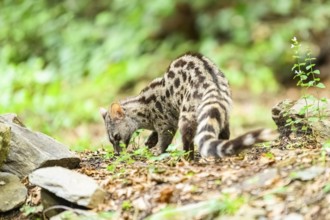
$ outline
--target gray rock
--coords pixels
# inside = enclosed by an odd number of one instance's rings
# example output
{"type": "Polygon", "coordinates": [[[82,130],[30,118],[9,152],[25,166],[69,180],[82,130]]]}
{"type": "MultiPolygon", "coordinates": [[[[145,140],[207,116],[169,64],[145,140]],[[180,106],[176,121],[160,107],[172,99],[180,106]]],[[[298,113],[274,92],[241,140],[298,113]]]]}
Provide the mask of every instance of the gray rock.
{"type": "Polygon", "coordinates": [[[302,99],[293,101],[291,100],[283,100],[273,107],[272,112],[272,117],[277,126],[281,136],[284,137],[288,137],[292,134],[292,130],[290,126],[286,126],[288,118],[289,119],[301,121],[295,125],[297,131],[295,132],[297,136],[304,136],[309,134],[313,134],[318,142],[322,142],[330,138],[330,98],[325,102],[309,99],[308,100],[302,99]],[[303,110],[307,104],[308,107],[308,114],[302,114],[303,110]],[[313,111],[313,108],[319,108],[320,110],[313,111]],[[302,129],[304,127],[307,129],[302,129]],[[320,115],[322,116],[320,119],[320,115]]]}
{"type": "Polygon", "coordinates": [[[111,212],[105,212],[97,213],[92,211],[88,211],[79,209],[72,209],[63,212],[57,215],[50,218],[50,220],[61,220],[65,219],[76,220],[113,220],[120,219],[120,215],[117,211],[117,213],[111,212]]]}
{"type": "Polygon", "coordinates": [[[5,124],[0,122],[0,168],[1,168],[3,163],[6,159],[9,151],[9,145],[11,137],[11,134],[10,127],[5,124]]]}
{"type": "Polygon", "coordinates": [[[313,179],[324,173],[325,170],[327,170],[323,167],[316,166],[312,166],[312,167],[306,169],[291,173],[291,177],[294,179],[298,179],[304,181],[308,181],[313,179]]]}
{"type": "Polygon", "coordinates": [[[29,175],[29,181],[33,184],[37,185],[53,193],[57,196],[78,205],[91,208],[95,208],[104,201],[106,194],[104,190],[99,187],[97,183],[93,179],[89,177],[74,171],[69,170],[61,167],[50,167],[46,168],[42,168],[35,171],[29,175]]]}
{"type": "Polygon", "coordinates": [[[27,190],[25,186],[21,183],[18,177],[12,174],[3,172],[0,172],[0,193],[1,197],[0,202],[0,212],[6,212],[19,207],[25,202],[27,195],[27,190]]]}
{"type": "Polygon", "coordinates": [[[72,208],[76,206],[76,207],[80,207],[79,206],[55,195],[55,194],[45,189],[41,189],[41,194],[40,192],[41,198],[41,202],[45,216],[49,218],[53,216],[57,215],[62,212],[63,212],[63,207],[68,207],[72,208]],[[55,208],[55,207],[59,207],[60,208],[55,208]]]}
{"type": "Polygon", "coordinates": [[[303,220],[304,218],[304,216],[298,213],[291,213],[287,215],[282,217],[283,220],[303,220]]]}
{"type": "Polygon", "coordinates": [[[52,138],[39,132],[34,132],[24,126],[22,122],[17,118],[15,114],[7,114],[5,115],[0,115],[0,122],[11,128],[11,132],[10,149],[6,161],[1,168],[1,170],[15,174],[21,178],[29,174],[34,170],[38,168],[52,166],[61,166],[71,168],[75,168],[79,165],[80,159],[73,153],[69,151],[68,147],[58,142],[52,138]]]}
{"type": "Polygon", "coordinates": [[[12,113],[10,113],[1,115],[0,116],[2,116],[2,119],[8,122],[17,124],[18,125],[22,127],[26,127],[22,121],[16,114],[12,113]]]}
{"type": "Polygon", "coordinates": [[[213,200],[198,202],[199,203],[184,205],[184,206],[171,209],[166,209],[159,212],[150,216],[148,219],[151,220],[166,220],[170,219],[177,220],[200,219],[210,219],[214,218],[214,214],[219,213],[219,212],[221,208],[221,203],[219,200],[213,199],[213,200]]]}
{"type": "Polygon", "coordinates": [[[241,184],[240,185],[240,189],[245,190],[262,189],[260,188],[265,187],[272,184],[275,180],[279,178],[279,174],[277,169],[275,168],[271,168],[273,169],[267,169],[261,172],[246,180],[241,184]]]}

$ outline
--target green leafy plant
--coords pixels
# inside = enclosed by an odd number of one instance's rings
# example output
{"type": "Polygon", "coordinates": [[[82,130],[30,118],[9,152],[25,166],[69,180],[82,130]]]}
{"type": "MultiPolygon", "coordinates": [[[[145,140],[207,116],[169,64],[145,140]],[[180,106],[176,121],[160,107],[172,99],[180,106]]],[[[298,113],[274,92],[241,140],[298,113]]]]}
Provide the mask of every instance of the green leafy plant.
{"type": "Polygon", "coordinates": [[[324,144],[323,142],[322,148],[320,160],[324,165],[326,165],[326,161],[328,156],[329,156],[330,152],[330,140],[327,140],[324,144]]]}
{"type": "MultiPolygon", "coordinates": [[[[302,124],[301,130],[306,132],[308,128],[307,124],[317,122],[321,120],[324,116],[323,112],[327,98],[317,98],[311,94],[308,93],[310,88],[324,89],[325,85],[321,81],[319,77],[320,71],[315,68],[315,62],[316,58],[312,57],[310,49],[308,49],[305,55],[301,55],[301,45],[295,36],[292,40],[291,48],[295,51],[293,57],[295,59],[295,63],[292,68],[292,70],[294,73],[294,79],[297,79],[297,86],[301,88],[303,93],[302,97],[305,101],[305,105],[299,110],[299,114],[303,117],[297,118],[288,118],[286,121],[286,126],[290,126],[292,131],[297,131],[298,126],[302,124]]],[[[290,112],[286,112],[285,116],[290,114],[290,112]]]]}
{"type": "Polygon", "coordinates": [[[127,200],[126,200],[122,202],[122,206],[121,204],[123,210],[128,210],[132,208],[133,206],[131,202],[127,200]]]}
{"type": "Polygon", "coordinates": [[[151,158],[153,155],[150,151],[148,147],[144,146],[142,147],[141,147],[137,149],[133,152],[134,155],[140,157],[144,159],[148,159],[147,160],[151,158]]]}
{"type": "Polygon", "coordinates": [[[124,169],[126,168],[118,166],[121,164],[131,164],[135,162],[135,159],[131,156],[133,155],[125,150],[123,150],[119,156],[113,161],[112,161],[110,165],[107,166],[107,170],[111,171],[109,172],[114,172],[116,171],[118,167],[123,169],[119,169],[118,171],[120,171],[117,173],[121,173],[125,171],[124,169]]]}
{"type": "Polygon", "coordinates": [[[293,67],[292,70],[295,74],[293,79],[298,78],[297,86],[305,88],[317,87],[318,88],[325,88],[324,84],[320,82],[320,78],[316,76],[320,74],[320,71],[314,68],[316,64],[312,63],[317,59],[311,56],[311,51],[307,49],[307,53],[305,58],[302,58],[300,54],[301,45],[295,36],[292,40],[292,47],[294,50],[294,55],[293,57],[295,58],[296,62],[293,67]]]}
{"type": "Polygon", "coordinates": [[[177,149],[175,145],[171,144],[166,151],[166,153],[163,153],[157,156],[151,157],[150,160],[153,161],[162,161],[166,159],[167,159],[167,162],[174,165],[182,158],[186,156],[189,152],[186,152],[182,150],[177,149]]]}
{"type": "Polygon", "coordinates": [[[33,216],[34,218],[32,219],[41,219],[41,217],[36,217],[42,212],[43,208],[43,206],[41,205],[35,206],[25,205],[21,207],[20,210],[23,214],[24,216],[29,217],[27,216],[31,217],[33,216]]]}
{"type": "Polygon", "coordinates": [[[329,183],[327,184],[323,187],[323,192],[325,193],[329,193],[330,191],[330,184],[329,183]]]}

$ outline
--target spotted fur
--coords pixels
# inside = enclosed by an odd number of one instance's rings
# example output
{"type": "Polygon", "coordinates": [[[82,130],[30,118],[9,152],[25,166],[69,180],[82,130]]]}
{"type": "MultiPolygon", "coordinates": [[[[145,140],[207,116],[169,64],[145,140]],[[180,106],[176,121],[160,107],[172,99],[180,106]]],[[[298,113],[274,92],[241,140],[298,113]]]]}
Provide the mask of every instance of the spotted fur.
{"type": "Polygon", "coordinates": [[[150,148],[158,144],[164,153],[171,142],[178,128],[182,137],[183,149],[190,152],[189,156],[192,160],[194,153],[194,141],[198,145],[201,156],[206,157],[219,158],[237,153],[243,149],[251,146],[256,143],[271,140],[275,137],[272,131],[264,129],[249,132],[234,139],[230,140],[229,121],[229,115],[232,103],[231,94],[227,80],[224,75],[211,60],[200,54],[196,54],[188,53],[178,58],[172,62],[163,77],[153,80],[138,96],[124,100],[119,103],[112,104],[108,110],[102,109],[101,112],[104,119],[109,139],[118,153],[121,151],[120,143],[128,144],[131,136],[134,131],[141,128],[148,129],[153,131],[146,143],[150,148]]]}

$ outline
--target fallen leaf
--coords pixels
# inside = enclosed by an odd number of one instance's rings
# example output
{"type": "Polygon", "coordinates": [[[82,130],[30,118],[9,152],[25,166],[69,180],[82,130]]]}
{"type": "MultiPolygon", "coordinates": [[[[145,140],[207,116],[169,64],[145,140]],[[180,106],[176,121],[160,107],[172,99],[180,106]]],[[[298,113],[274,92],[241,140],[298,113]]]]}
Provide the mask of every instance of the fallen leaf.
{"type": "Polygon", "coordinates": [[[158,198],[157,199],[158,202],[163,203],[169,203],[170,200],[172,196],[174,191],[174,187],[170,186],[167,186],[163,188],[160,192],[160,194],[158,198]]]}

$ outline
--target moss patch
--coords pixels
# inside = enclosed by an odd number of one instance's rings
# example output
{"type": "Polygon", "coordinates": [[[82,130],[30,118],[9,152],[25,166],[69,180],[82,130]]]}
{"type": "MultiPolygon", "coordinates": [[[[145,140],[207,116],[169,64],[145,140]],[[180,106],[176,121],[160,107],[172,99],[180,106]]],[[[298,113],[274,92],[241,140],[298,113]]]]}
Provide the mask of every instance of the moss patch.
{"type": "Polygon", "coordinates": [[[9,151],[9,145],[11,137],[11,131],[10,127],[3,123],[0,123],[0,167],[2,167],[3,163],[6,159],[9,151]]]}

